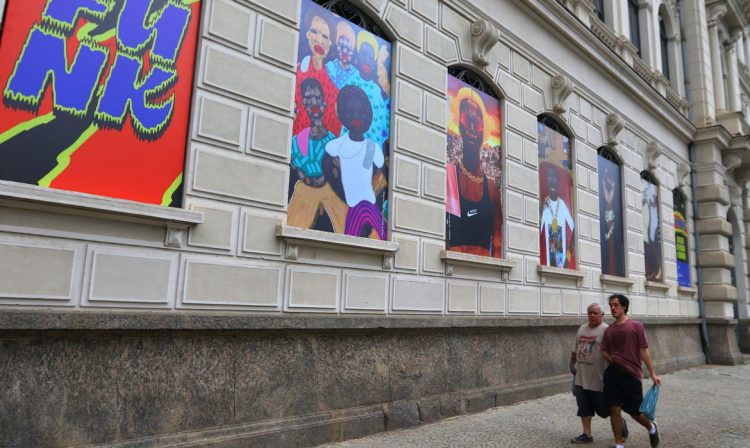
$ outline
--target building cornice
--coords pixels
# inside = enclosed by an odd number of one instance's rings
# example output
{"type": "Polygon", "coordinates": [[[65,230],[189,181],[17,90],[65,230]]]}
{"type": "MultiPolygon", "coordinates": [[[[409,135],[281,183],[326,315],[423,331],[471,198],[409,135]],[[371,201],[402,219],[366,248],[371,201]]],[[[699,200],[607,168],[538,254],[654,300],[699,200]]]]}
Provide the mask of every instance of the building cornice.
{"type": "MultiPolygon", "coordinates": [[[[628,63],[615,53],[591,31],[588,27],[556,0],[537,0],[532,2],[516,0],[519,5],[532,10],[536,17],[562,40],[589,59],[592,66],[598,67],[632,97],[637,99],[643,106],[657,117],[665,126],[674,130],[686,141],[691,140],[697,128],[649,83],[642,79],[628,63]]],[[[520,47],[534,55],[544,68],[551,73],[565,72],[554,62],[534,48],[530,47],[501,24],[495,23],[502,32],[501,40],[512,47],[520,47]]],[[[487,13],[468,0],[450,0],[450,2],[461,6],[465,14],[474,19],[481,17],[495,21],[486,16],[487,13]]],[[[611,111],[617,111],[617,108],[595,92],[586,92],[611,111]]],[[[633,121],[628,124],[646,134],[650,134],[633,121]]]]}

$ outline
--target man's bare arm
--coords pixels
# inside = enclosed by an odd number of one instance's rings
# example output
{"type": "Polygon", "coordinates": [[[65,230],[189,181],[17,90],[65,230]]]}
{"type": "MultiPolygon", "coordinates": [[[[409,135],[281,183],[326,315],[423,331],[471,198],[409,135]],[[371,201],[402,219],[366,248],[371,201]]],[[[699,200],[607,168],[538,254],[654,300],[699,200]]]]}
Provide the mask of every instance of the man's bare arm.
{"type": "Polygon", "coordinates": [[[613,364],[613,361],[609,353],[605,351],[601,351],[602,355],[606,361],[610,364],[613,364]]]}
{"type": "Polygon", "coordinates": [[[652,379],[653,383],[658,386],[661,386],[661,381],[658,375],[657,375],[653,366],[652,358],[651,357],[648,348],[641,348],[641,355],[644,361],[652,379]]]}

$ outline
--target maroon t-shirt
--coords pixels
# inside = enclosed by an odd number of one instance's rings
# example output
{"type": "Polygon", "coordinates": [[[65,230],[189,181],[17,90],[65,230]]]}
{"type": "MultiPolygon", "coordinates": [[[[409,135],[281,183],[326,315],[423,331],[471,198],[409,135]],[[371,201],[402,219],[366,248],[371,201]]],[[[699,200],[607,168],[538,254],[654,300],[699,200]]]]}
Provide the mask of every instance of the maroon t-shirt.
{"type": "Polygon", "coordinates": [[[642,359],[640,350],[648,347],[648,342],[643,324],[633,319],[629,319],[623,324],[611,324],[607,329],[604,334],[601,346],[601,350],[609,353],[613,364],[617,367],[629,373],[640,380],[643,374],[642,369],[642,359]]]}

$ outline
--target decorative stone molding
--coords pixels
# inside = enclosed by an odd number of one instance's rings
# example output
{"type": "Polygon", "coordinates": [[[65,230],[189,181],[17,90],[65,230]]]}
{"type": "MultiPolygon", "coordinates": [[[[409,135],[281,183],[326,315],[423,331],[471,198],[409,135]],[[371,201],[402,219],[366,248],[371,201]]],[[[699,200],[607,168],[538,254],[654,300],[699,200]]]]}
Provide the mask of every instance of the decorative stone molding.
{"type": "Polygon", "coordinates": [[[686,163],[682,162],[677,167],[676,180],[677,187],[684,188],[689,186],[690,166],[686,163]]]}
{"type": "Polygon", "coordinates": [[[727,9],[726,5],[722,4],[714,3],[707,8],[707,18],[708,26],[715,26],[718,21],[727,13],[727,9]]]}
{"type": "Polygon", "coordinates": [[[655,142],[649,142],[645,150],[644,157],[644,164],[648,170],[655,170],[657,167],[657,161],[659,157],[662,153],[663,149],[659,143],[655,142]]]}
{"type": "Polygon", "coordinates": [[[552,109],[554,113],[561,115],[566,111],[565,102],[573,90],[574,86],[571,80],[566,75],[558,74],[552,78],[551,88],[552,109]]]}
{"type": "Polygon", "coordinates": [[[479,19],[472,23],[471,27],[472,45],[472,58],[473,62],[482,67],[489,66],[489,61],[487,55],[498,41],[500,36],[498,28],[487,20],[479,19]]]}
{"type": "Polygon", "coordinates": [[[617,113],[612,113],[607,116],[606,123],[606,133],[607,143],[614,146],[618,144],[618,137],[620,133],[623,129],[625,124],[625,120],[617,113]]]}
{"type": "Polygon", "coordinates": [[[726,176],[730,178],[733,174],[733,171],[737,168],[742,164],[742,157],[738,154],[731,153],[723,155],[722,159],[722,163],[725,169],[726,176]]]}

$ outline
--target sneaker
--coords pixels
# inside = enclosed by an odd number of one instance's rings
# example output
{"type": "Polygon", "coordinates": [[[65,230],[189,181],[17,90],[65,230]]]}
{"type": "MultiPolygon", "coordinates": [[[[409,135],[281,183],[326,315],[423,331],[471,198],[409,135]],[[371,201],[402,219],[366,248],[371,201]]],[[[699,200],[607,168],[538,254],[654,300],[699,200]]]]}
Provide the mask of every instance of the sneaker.
{"type": "Polygon", "coordinates": [[[582,444],[593,443],[593,437],[589,436],[584,433],[583,433],[577,437],[570,440],[571,443],[578,444],[582,444]]]}
{"type": "Polygon", "coordinates": [[[649,431],[649,435],[650,443],[651,447],[654,448],[658,447],[660,442],[660,437],[657,425],[658,424],[654,421],[650,422],[652,423],[655,429],[655,431],[652,435],[649,431]]]}
{"type": "Polygon", "coordinates": [[[623,417],[623,424],[622,435],[623,441],[626,441],[629,435],[629,432],[626,420],[623,417]]]}

